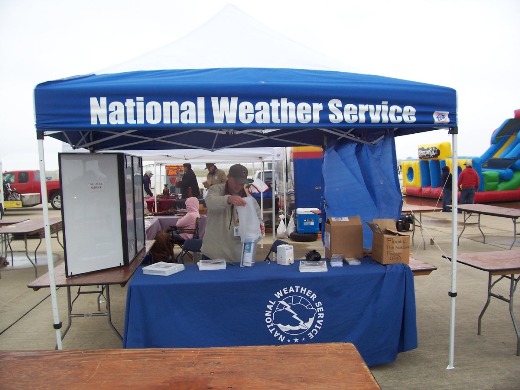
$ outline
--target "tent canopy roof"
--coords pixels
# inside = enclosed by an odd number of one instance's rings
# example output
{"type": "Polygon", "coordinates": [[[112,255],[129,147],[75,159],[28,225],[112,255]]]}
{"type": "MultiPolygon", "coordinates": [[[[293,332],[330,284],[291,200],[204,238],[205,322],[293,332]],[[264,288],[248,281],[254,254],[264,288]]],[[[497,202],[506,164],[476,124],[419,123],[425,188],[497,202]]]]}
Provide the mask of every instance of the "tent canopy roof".
{"type": "MultiPolygon", "coordinates": [[[[363,142],[377,142],[385,133],[392,132],[397,136],[441,128],[456,126],[456,92],[451,88],[384,77],[327,70],[335,65],[332,61],[274,33],[234,7],[226,7],[220,14],[197,30],[178,41],[121,65],[93,74],[46,82],[38,85],[35,90],[36,127],[38,131],[68,143],[74,148],[85,148],[91,150],[148,150],[196,148],[210,150],[226,148],[273,147],[308,145],[324,146],[333,140],[345,138],[363,142]],[[233,45],[223,45],[222,53],[218,53],[213,37],[233,36],[233,45]],[[231,66],[229,58],[236,59],[236,66],[231,66]],[[255,42],[263,42],[261,46],[250,45],[255,42]]],[[[345,69],[339,63],[337,69],[345,69]]]]}
{"type": "Polygon", "coordinates": [[[234,148],[232,149],[226,148],[213,151],[208,151],[200,149],[179,149],[159,151],[155,150],[143,150],[128,152],[130,154],[141,156],[144,161],[153,161],[154,163],[167,164],[189,162],[193,164],[203,164],[211,162],[218,164],[247,163],[255,163],[279,161],[283,159],[284,155],[282,148],[234,148]]]}

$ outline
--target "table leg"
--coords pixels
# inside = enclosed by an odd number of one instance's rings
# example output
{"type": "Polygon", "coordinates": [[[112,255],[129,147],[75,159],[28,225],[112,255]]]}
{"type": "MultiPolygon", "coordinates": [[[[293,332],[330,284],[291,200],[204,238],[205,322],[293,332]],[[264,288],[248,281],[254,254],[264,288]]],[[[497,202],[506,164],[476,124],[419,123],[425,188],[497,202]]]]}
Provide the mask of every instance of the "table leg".
{"type": "Polygon", "coordinates": [[[423,248],[425,251],[426,247],[425,242],[424,235],[422,227],[422,213],[419,213],[419,225],[422,239],[423,243],[423,248]]]}
{"type": "Polygon", "coordinates": [[[481,222],[480,224],[481,218],[481,214],[478,214],[478,228],[481,233],[483,237],[483,243],[485,243],[485,235],[481,228],[481,222]]]}
{"type": "Polygon", "coordinates": [[[67,326],[62,334],[62,341],[71,327],[72,323],[72,318],[77,317],[91,317],[106,316],[108,320],[110,326],[122,342],[123,339],[122,336],[112,322],[110,300],[110,294],[109,285],[100,285],[102,290],[97,289],[95,290],[81,291],[81,286],[79,287],[75,298],[72,300],[70,288],[72,287],[67,287],[68,313],[68,322],[67,326]],[[98,294],[98,300],[97,298],[98,308],[98,312],[94,313],[73,313],[73,306],[75,302],[80,296],[85,294],[98,294]],[[103,291],[107,292],[106,293],[106,312],[101,312],[100,307],[100,296],[103,295],[103,291]]]}
{"type": "Polygon", "coordinates": [[[515,279],[514,275],[510,275],[510,289],[509,308],[510,314],[517,337],[517,356],[520,356],[520,330],[518,325],[516,321],[515,315],[513,311],[513,308],[514,294],[520,280],[520,276],[515,279]]]}
{"type": "Polygon", "coordinates": [[[61,335],[61,339],[63,340],[64,339],[72,324],[72,312],[73,302],[71,298],[71,287],[67,287],[67,297],[68,311],[67,315],[68,319],[68,323],[65,329],[61,335]]]}
{"type": "Polygon", "coordinates": [[[414,213],[410,214],[412,218],[412,246],[414,246],[414,238],[416,227],[416,219],[414,213]]]}
{"type": "Polygon", "coordinates": [[[460,243],[460,238],[462,235],[466,227],[466,222],[468,217],[469,219],[469,214],[467,218],[466,216],[466,212],[464,210],[463,215],[463,227],[458,237],[457,242],[457,247],[460,243]]]}
{"type": "Polygon", "coordinates": [[[61,242],[59,238],[59,232],[60,231],[56,232],[56,238],[58,243],[62,248],[63,250],[64,248],[64,246],[61,242]]]}
{"type": "Polygon", "coordinates": [[[110,294],[109,285],[106,285],[106,292],[107,296],[106,297],[107,301],[106,303],[108,320],[109,324],[116,334],[120,339],[122,342],[123,338],[122,335],[120,333],[117,329],[112,322],[111,312],[110,299],[110,294]]]}
{"type": "Polygon", "coordinates": [[[26,256],[30,262],[33,266],[35,270],[35,277],[39,276],[38,275],[38,272],[36,262],[37,264],[36,251],[35,254],[35,259],[34,261],[30,258],[28,250],[27,233],[25,233],[24,236],[25,252],[26,256]]]}
{"type": "Polygon", "coordinates": [[[4,262],[7,263],[7,244],[5,236],[5,234],[0,234],[0,249],[1,247],[0,254],[0,280],[1,278],[1,269],[3,268],[4,264],[4,262]]]}
{"type": "Polygon", "coordinates": [[[412,218],[412,246],[414,246],[414,237],[416,229],[416,226],[419,226],[420,231],[422,240],[423,242],[423,249],[425,250],[426,247],[425,242],[424,235],[422,227],[422,213],[419,213],[419,219],[416,218],[416,214],[412,212],[413,213],[409,214],[412,218]]]}
{"type": "MultiPolygon", "coordinates": [[[[463,214],[463,219],[464,221],[463,228],[458,237],[457,241],[457,245],[461,244],[460,243],[460,238],[465,230],[467,220],[471,217],[473,213],[464,211],[463,214]]],[[[481,214],[478,214],[478,228],[481,233],[483,237],[483,243],[485,243],[485,237],[484,233],[481,228],[480,221],[481,214]]]]}
{"type": "Polygon", "coordinates": [[[516,218],[512,218],[514,229],[514,235],[513,239],[514,238],[512,243],[510,247],[511,250],[514,245],[516,241],[516,235],[517,237],[516,228],[517,220],[516,218]]]}
{"type": "Polygon", "coordinates": [[[9,237],[9,235],[6,235],[6,242],[5,246],[6,254],[6,259],[7,257],[7,253],[8,249],[6,248],[9,248],[9,252],[11,253],[11,266],[14,266],[14,257],[13,250],[11,245],[11,241],[9,237]]]}
{"type": "Polygon", "coordinates": [[[513,309],[514,294],[516,290],[518,283],[520,280],[520,276],[516,278],[512,275],[503,275],[493,282],[491,273],[489,273],[488,280],[488,295],[487,300],[478,318],[478,335],[481,335],[481,325],[483,316],[489,305],[492,297],[503,301],[509,303],[509,310],[513,325],[517,338],[517,355],[520,356],[520,329],[516,321],[513,309]],[[510,279],[509,298],[503,296],[492,292],[493,287],[503,279],[510,279]]]}

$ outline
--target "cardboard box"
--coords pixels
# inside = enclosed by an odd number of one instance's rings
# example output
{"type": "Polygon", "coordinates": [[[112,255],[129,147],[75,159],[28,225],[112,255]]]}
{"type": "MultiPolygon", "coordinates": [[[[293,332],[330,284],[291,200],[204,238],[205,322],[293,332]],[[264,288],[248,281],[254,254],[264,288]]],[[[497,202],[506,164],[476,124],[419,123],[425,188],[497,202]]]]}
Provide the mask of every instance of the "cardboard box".
{"type": "Polygon", "coordinates": [[[325,257],[330,259],[333,254],[341,254],[346,258],[363,258],[363,232],[361,220],[359,216],[351,216],[349,217],[331,217],[327,218],[325,226],[324,242],[325,250],[325,257]]]}
{"type": "Polygon", "coordinates": [[[392,219],[374,219],[374,222],[367,222],[368,225],[373,232],[372,255],[373,259],[383,264],[409,263],[410,249],[410,237],[397,231],[396,226],[396,221],[392,219]]]}

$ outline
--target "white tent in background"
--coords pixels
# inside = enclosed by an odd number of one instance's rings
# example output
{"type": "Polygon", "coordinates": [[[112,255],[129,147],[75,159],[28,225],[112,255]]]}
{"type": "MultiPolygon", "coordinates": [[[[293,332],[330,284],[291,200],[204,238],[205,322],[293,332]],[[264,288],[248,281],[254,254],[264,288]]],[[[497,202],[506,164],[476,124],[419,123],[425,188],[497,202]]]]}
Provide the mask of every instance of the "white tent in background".
{"type": "MultiPolygon", "coordinates": [[[[227,148],[211,151],[200,149],[185,149],[125,151],[125,153],[136,155],[142,157],[143,162],[147,161],[160,166],[171,164],[179,164],[187,162],[194,164],[204,164],[210,162],[228,164],[234,164],[261,163],[261,170],[265,170],[265,164],[272,164],[274,170],[276,162],[285,161],[285,153],[284,148],[278,147],[271,148],[265,147],[259,147],[257,148],[227,148]]],[[[271,219],[274,224],[275,218],[275,197],[271,197],[272,202],[271,207],[272,212],[271,219]]],[[[260,202],[262,213],[264,212],[264,201],[261,195],[260,202]]],[[[282,177],[286,177],[285,168],[285,164],[281,164],[282,171],[282,177]]],[[[286,204],[284,204],[284,211],[287,215],[286,204]]],[[[272,236],[275,237],[275,230],[273,227],[272,236]]],[[[249,171],[250,176],[255,172],[249,171]]],[[[156,183],[155,188],[161,187],[156,183]]],[[[281,188],[285,193],[285,187],[281,188]]],[[[285,182],[281,184],[285,186],[285,182]]]]}
{"type": "Polygon", "coordinates": [[[127,72],[138,70],[148,71],[163,69],[197,69],[220,68],[265,68],[306,69],[340,71],[362,73],[360,69],[355,69],[323,54],[268,28],[264,24],[232,5],[227,5],[214,17],[182,38],[162,47],[146,53],[126,62],[97,71],[96,74],[109,74],[127,72]]]}

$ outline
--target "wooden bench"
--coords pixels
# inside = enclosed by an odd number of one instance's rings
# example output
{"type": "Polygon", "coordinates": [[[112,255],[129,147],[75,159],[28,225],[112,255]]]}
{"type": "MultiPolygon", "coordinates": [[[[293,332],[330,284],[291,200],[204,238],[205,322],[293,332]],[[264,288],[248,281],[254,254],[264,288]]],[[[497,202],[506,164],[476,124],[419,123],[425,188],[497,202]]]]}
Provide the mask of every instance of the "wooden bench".
{"type": "Polygon", "coordinates": [[[51,351],[0,351],[0,385],[4,390],[25,388],[52,389],[94,389],[98,390],[119,388],[182,389],[369,389],[381,389],[352,343],[317,343],[274,346],[253,346],[212,348],[89,350],[51,351]]]}

